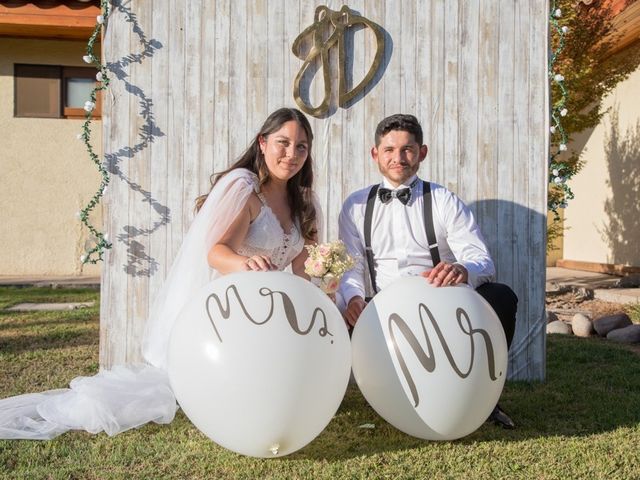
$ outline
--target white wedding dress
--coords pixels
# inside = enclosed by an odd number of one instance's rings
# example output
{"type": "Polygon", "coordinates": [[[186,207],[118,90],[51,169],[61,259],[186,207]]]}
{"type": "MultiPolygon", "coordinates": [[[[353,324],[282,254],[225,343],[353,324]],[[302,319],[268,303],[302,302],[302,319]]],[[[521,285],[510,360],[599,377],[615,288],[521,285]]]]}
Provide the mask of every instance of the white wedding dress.
{"type": "MultiPolygon", "coordinates": [[[[149,422],[170,423],[178,407],[166,373],[168,347],[171,330],[182,308],[193,293],[220,274],[207,264],[207,254],[243,208],[252,192],[256,192],[263,204],[259,214],[252,223],[239,254],[248,256],[257,254],[269,256],[279,270],[285,269],[304,247],[304,239],[296,224],[289,233],[284,230],[258,190],[257,177],[246,169],[237,169],[227,174],[217,183],[199,212],[187,234],[162,288],[158,293],[145,328],[143,351],[146,364],[116,366],[90,377],[77,377],[70,384],[70,388],[16,396],[0,400],[0,439],[51,439],[71,429],[85,430],[92,433],[104,431],[111,436],[149,422]]],[[[320,211],[316,203],[317,219],[321,218],[320,211]]]]}
{"type": "Polygon", "coordinates": [[[243,245],[239,248],[237,253],[248,257],[256,255],[260,255],[269,257],[278,270],[284,270],[302,250],[304,246],[304,239],[296,224],[290,232],[285,232],[275,215],[267,204],[262,193],[257,192],[258,197],[262,203],[262,207],[258,215],[251,224],[243,245]]]}

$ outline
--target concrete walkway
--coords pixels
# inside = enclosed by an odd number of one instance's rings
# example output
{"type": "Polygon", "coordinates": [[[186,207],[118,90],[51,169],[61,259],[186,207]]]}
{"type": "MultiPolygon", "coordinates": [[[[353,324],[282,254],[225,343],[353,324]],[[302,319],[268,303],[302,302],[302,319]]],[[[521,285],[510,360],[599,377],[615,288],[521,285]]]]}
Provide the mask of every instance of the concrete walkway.
{"type": "Polygon", "coordinates": [[[73,310],[95,306],[95,302],[64,302],[62,303],[20,303],[5,309],[7,311],[16,311],[20,312],[27,311],[60,311],[73,310]]]}
{"type": "Polygon", "coordinates": [[[574,270],[556,267],[548,267],[546,270],[546,292],[552,292],[563,288],[576,289],[582,288],[593,291],[594,297],[596,299],[609,302],[627,304],[640,302],[640,288],[617,288],[620,277],[612,275],[574,270]]]}
{"type": "Polygon", "coordinates": [[[29,286],[59,288],[89,288],[100,289],[100,277],[72,276],[0,276],[0,286],[9,286],[24,287],[29,286]]]}
{"type": "MultiPolygon", "coordinates": [[[[547,267],[546,272],[546,292],[552,292],[561,289],[573,289],[582,288],[593,291],[595,299],[618,303],[640,303],[640,288],[615,288],[620,278],[612,275],[574,270],[556,267],[547,267]]],[[[100,277],[85,277],[71,276],[59,277],[37,276],[0,276],[0,286],[34,286],[60,288],[80,288],[84,287],[100,289],[100,277]]]]}

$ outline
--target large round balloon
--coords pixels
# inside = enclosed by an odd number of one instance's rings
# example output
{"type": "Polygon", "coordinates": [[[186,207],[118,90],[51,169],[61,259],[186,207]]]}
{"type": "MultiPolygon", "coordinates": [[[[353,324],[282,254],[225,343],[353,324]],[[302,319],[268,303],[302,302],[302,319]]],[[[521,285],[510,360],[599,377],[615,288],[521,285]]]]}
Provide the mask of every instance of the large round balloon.
{"type": "Polygon", "coordinates": [[[508,357],[505,335],[497,316],[488,303],[470,287],[432,287],[421,277],[408,277],[393,283],[376,296],[366,307],[356,325],[352,337],[352,357],[354,377],[367,401],[382,417],[401,431],[416,437],[432,440],[450,440],[462,437],[474,431],[487,419],[498,400],[505,382],[508,357]]]}
{"type": "Polygon", "coordinates": [[[168,367],[170,382],[179,404],[194,425],[215,442],[228,449],[242,454],[259,457],[271,457],[289,454],[309,443],[326,427],[338,408],[346,390],[350,371],[350,342],[344,322],[338,310],[328,297],[312,284],[296,276],[281,272],[245,272],[224,276],[212,282],[195,294],[178,318],[170,339],[168,367]]]}

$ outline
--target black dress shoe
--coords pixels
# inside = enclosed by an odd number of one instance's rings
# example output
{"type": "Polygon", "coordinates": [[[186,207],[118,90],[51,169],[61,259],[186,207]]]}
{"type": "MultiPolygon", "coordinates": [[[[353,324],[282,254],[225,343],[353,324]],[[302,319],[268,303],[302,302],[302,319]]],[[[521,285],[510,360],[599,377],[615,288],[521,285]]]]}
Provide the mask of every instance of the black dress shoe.
{"type": "Polygon", "coordinates": [[[511,418],[501,409],[499,405],[496,405],[494,409],[490,415],[487,420],[492,422],[496,425],[500,426],[505,429],[515,429],[515,424],[511,418]]]}

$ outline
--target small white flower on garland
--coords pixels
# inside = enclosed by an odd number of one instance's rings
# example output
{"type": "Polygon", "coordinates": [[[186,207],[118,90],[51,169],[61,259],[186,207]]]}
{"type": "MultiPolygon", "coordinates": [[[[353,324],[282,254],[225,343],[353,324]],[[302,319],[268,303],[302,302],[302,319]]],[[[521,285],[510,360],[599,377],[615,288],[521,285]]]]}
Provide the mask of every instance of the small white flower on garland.
{"type": "Polygon", "coordinates": [[[77,138],[83,141],[89,155],[101,174],[102,180],[96,192],[86,207],[77,213],[76,217],[87,227],[91,234],[91,240],[94,244],[91,248],[87,247],[85,253],[79,257],[82,264],[90,263],[95,264],[103,259],[104,251],[112,246],[108,239],[107,235],[100,232],[89,222],[89,214],[98,204],[105,192],[110,179],[108,172],[91,145],[91,126],[92,114],[96,107],[97,97],[98,92],[108,88],[109,80],[107,68],[94,53],[94,46],[109,15],[110,8],[109,0],[101,0],[101,15],[96,16],[96,24],[87,45],[87,54],[81,58],[85,63],[95,65],[98,70],[95,78],[99,84],[95,86],[90,95],[90,99],[85,102],[84,108],[86,112],[85,121],[82,126],[82,133],[78,134],[77,138]]]}
{"type": "Polygon", "coordinates": [[[566,107],[568,95],[563,74],[554,69],[555,63],[565,44],[565,36],[569,31],[568,26],[559,26],[558,19],[562,17],[562,10],[556,7],[556,0],[552,0],[549,16],[550,27],[554,29],[559,39],[558,45],[550,57],[548,67],[549,79],[555,83],[561,94],[559,99],[553,99],[549,131],[552,137],[552,144],[557,145],[557,149],[551,152],[549,163],[549,182],[555,185],[562,190],[562,198],[558,199],[548,198],[548,209],[554,212],[558,218],[557,209],[567,207],[567,201],[575,197],[567,183],[574,172],[572,168],[561,160],[560,155],[568,150],[568,137],[561,122],[569,113],[566,107]]]}

